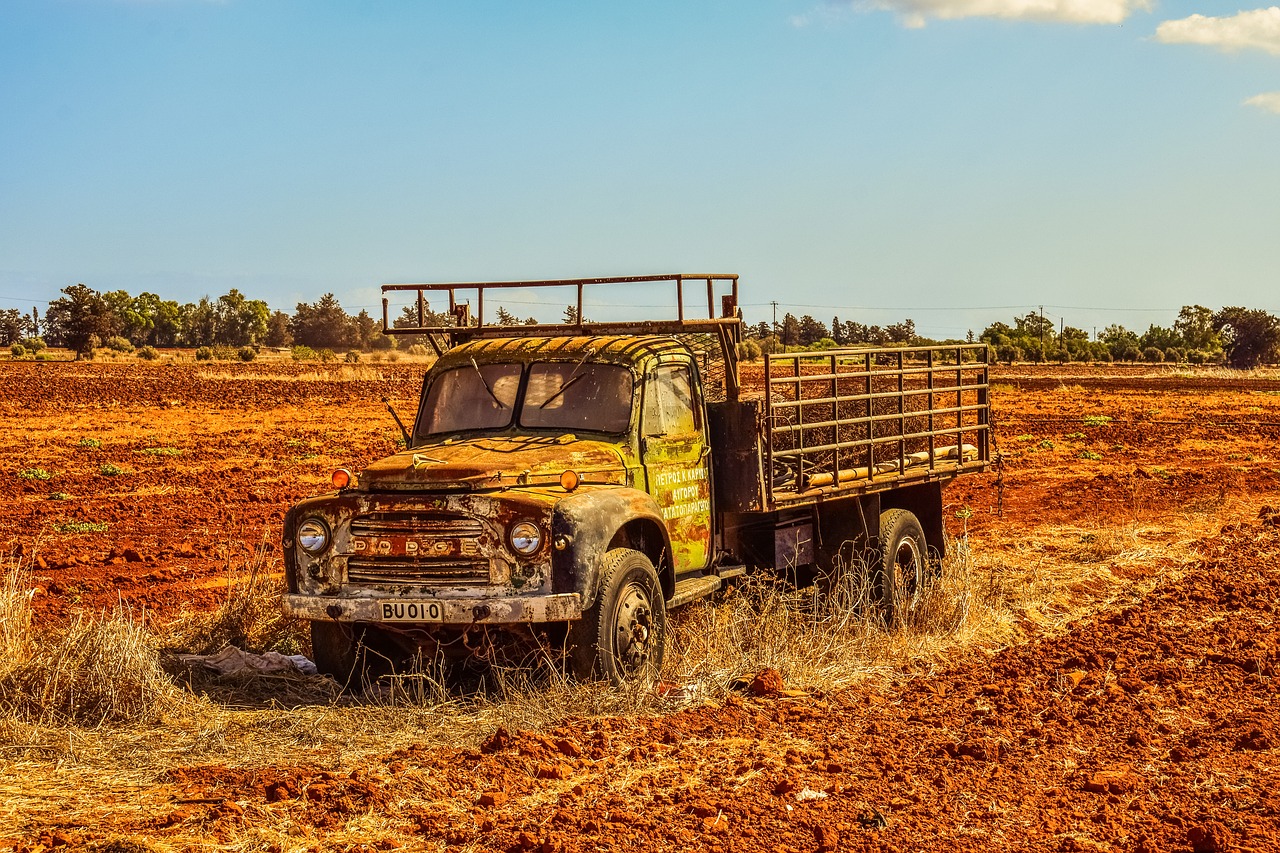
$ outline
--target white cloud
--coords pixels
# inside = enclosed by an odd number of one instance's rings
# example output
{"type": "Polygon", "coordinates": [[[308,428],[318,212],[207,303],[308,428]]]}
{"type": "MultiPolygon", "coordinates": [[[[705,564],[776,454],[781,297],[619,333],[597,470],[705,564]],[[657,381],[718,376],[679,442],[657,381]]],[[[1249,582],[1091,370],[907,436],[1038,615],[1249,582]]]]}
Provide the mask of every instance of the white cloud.
{"type": "Polygon", "coordinates": [[[907,27],[922,28],[929,19],[954,19],[972,17],[981,17],[1048,22],[1086,24],[1119,24],[1136,10],[1150,10],[1153,0],[863,0],[862,5],[870,8],[898,13],[907,27]]]}
{"type": "Polygon", "coordinates": [[[1195,44],[1206,45],[1230,52],[1246,49],[1259,49],[1280,56],[1280,7],[1273,6],[1268,8],[1241,12],[1229,17],[1208,17],[1198,14],[1182,19],[1162,22],[1156,29],[1156,39],[1161,42],[1173,44],[1195,44]]]}
{"type": "Polygon", "coordinates": [[[1280,114],[1280,91],[1259,94],[1249,98],[1244,101],[1245,105],[1257,107],[1261,109],[1275,113],[1280,114]]]}

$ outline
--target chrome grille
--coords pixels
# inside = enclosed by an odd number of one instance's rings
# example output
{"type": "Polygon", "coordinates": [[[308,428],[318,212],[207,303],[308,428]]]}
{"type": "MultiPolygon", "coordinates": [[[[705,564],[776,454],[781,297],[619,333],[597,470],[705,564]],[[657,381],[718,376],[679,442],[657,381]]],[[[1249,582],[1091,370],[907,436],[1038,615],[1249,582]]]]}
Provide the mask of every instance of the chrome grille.
{"type": "Polygon", "coordinates": [[[489,561],[481,558],[480,543],[486,529],[478,519],[448,513],[402,512],[371,512],[353,519],[351,529],[353,548],[361,540],[375,539],[379,537],[409,539],[416,543],[433,540],[451,543],[444,554],[425,550],[417,556],[404,553],[402,544],[393,552],[383,554],[375,550],[348,554],[347,577],[349,582],[378,585],[453,586],[490,584],[491,578],[489,561]]]}

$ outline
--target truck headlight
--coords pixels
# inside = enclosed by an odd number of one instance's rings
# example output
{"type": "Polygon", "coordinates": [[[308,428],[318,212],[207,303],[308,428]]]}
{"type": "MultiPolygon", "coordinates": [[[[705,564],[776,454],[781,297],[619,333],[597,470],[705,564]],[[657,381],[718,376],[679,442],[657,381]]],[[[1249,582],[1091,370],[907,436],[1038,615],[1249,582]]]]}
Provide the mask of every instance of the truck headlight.
{"type": "Polygon", "coordinates": [[[538,551],[542,543],[542,533],[540,529],[535,523],[528,521],[519,521],[509,529],[509,540],[512,548],[519,554],[523,556],[530,556],[538,551]]]}
{"type": "Polygon", "coordinates": [[[318,518],[308,518],[298,526],[296,534],[297,542],[302,549],[313,555],[317,555],[322,552],[328,547],[330,540],[330,531],[326,523],[318,518]]]}

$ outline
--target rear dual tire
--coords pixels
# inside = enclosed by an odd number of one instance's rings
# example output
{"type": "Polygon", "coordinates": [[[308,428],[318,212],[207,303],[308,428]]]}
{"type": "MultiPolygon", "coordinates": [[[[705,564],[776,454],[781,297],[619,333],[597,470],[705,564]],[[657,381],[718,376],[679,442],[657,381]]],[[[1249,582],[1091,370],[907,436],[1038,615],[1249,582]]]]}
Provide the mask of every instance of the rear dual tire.
{"type": "Polygon", "coordinates": [[[917,517],[907,510],[891,509],[882,513],[880,519],[880,546],[874,586],[881,617],[888,627],[896,629],[914,624],[919,616],[925,591],[932,577],[924,531],[917,517]]]}

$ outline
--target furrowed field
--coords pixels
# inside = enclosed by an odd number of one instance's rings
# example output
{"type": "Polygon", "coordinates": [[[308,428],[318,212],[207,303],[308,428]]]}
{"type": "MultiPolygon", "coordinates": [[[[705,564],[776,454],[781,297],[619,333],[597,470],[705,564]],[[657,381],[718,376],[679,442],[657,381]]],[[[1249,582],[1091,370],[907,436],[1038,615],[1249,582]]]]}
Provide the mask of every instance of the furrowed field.
{"type": "Polygon", "coordinates": [[[654,691],[619,693],[565,681],[550,660],[526,670],[497,669],[466,693],[419,677],[365,699],[342,698],[331,681],[296,674],[216,678],[175,658],[225,647],[307,654],[305,629],[278,616],[280,519],[293,500],[324,490],[334,466],[358,467],[393,450],[398,433],[380,400],[386,396],[406,418],[414,408],[423,365],[202,364],[0,362],[0,678],[0,850],[763,850],[1263,850],[1280,848],[1280,713],[1275,704],[1280,642],[1280,377],[1274,373],[1088,366],[996,368],[991,391],[1000,467],[956,482],[944,495],[954,548],[923,622],[911,630],[890,634],[841,608],[752,579],[721,598],[678,612],[662,684],[654,691]]]}

